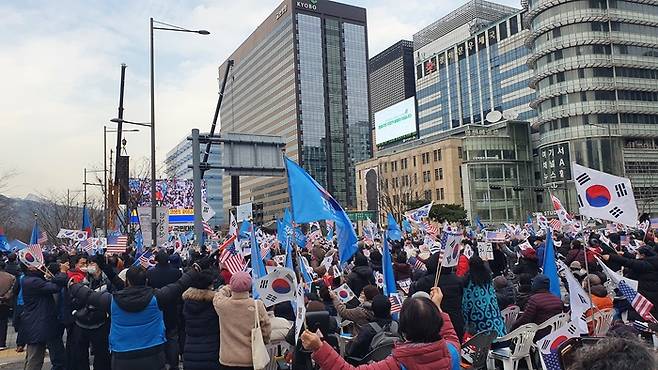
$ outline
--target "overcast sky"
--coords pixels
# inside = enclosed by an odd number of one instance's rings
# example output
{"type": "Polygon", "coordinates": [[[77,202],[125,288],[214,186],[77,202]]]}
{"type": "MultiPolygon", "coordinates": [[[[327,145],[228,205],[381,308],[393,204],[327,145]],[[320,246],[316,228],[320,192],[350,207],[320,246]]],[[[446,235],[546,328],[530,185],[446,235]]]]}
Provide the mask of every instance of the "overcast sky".
{"type": "MultiPolygon", "coordinates": [[[[206,130],[210,127],[218,90],[217,67],[281,1],[279,0],[114,0],[82,0],[78,1],[22,0],[0,2],[0,19],[4,32],[0,32],[0,70],[2,91],[0,98],[0,174],[10,170],[18,171],[5,195],[22,197],[30,193],[41,194],[82,189],[83,168],[103,169],[103,125],[114,125],[107,120],[117,115],[120,63],[127,63],[124,119],[145,122],[149,121],[148,17],[185,27],[210,30],[209,36],[161,31],[155,34],[157,154],[158,163],[162,163],[166,153],[195,127],[206,130]]],[[[411,40],[413,33],[462,4],[467,0],[344,0],[343,2],[367,8],[370,54],[374,55],[402,38],[411,40]]],[[[127,134],[127,150],[134,163],[149,157],[149,137],[147,129],[142,128],[140,132],[127,134]]],[[[496,0],[503,4],[519,7],[519,0],[496,0]]],[[[114,134],[108,134],[108,151],[115,139],[114,134]]]]}

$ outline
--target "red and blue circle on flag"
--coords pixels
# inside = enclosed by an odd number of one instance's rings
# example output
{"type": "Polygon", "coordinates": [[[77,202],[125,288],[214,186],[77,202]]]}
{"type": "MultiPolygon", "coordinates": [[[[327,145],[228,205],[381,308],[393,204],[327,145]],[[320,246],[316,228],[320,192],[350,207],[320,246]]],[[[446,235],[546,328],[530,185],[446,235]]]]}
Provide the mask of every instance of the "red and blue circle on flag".
{"type": "Polygon", "coordinates": [[[291,286],[289,282],[285,279],[281,278],[278,278],[273,281],[271,286],[274,291],[279,294],[286,294],[290,292],[291,290],[291,286]]]}
{"type": "Polygon", "coordinates": [[[598,208],[604,207],[610,204],[611,199],[611,195],[607,187],[598,184],[590,186],[586,190],[586,199],[590,206],[598,208]]]}

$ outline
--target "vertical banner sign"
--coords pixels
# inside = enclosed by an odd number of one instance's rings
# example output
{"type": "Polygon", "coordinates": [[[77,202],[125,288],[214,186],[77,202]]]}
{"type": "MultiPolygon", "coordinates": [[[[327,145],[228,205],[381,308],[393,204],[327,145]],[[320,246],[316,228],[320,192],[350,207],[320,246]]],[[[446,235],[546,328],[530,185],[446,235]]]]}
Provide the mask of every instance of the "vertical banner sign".
{"type": "MultiPolygon", "coordinates": [[[[157,245],[161,246],[168,241],[169,219],[169,207],[156,207],[157,227],[156,233],[157,237],[157,245]]],[[[138,213],[141,230],[142,230],[143,242],[145,246],[149,246],[152,244],[151,217],[151,207],[138,207],[138,213]]]]}
{"type": "Polygon", "coordinates": [[[541,149],[540,150],[540,158],[541,172],[543,184],[555,183],[567,180],[571,180],[572,176],[570,162],[569,142],[564,142],[547,146],[541,149]]]}

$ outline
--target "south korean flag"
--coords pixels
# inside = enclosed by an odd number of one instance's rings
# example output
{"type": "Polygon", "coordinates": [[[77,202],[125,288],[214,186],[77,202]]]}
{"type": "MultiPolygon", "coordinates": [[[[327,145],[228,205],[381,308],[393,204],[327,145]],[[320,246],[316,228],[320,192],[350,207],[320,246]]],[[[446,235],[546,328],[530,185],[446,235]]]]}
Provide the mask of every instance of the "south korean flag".
{"type": "Polygon", "coordinates": [[[612,175],[585,167],[572,162],[572,170],[574,178],[574,183],[576,188],[580,214],[594,218],[608,220],[633,227],[637,226],[638,216],[638,212],[630,180],[629,179],[612,175]]]}

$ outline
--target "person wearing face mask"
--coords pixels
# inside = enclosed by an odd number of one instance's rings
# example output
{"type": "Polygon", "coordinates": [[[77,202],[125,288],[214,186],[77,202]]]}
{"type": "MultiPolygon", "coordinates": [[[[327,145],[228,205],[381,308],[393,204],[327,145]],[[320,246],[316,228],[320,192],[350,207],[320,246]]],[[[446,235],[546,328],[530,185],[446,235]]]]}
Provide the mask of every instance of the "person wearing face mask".
{"type": "Polygon", "coordinates": [[[64,269],[73,264],[73,268],[67,270],[67,274],[68,278],[73,280],[75,283],[81,282],[85,279],[87,271],[87,257],[83,255],[74,255],[73,257],[72,255],[68,264],[64,264],[64,269]]]}
{"type": "MultiPolygon", "coordinates": [[[[71,338],[68,344],[70,355],[69,370],[89,370],[89,348],[92,348],[94,370],[110,370],[110,358],[108,338],[109,332],[109,322],[107,314],[91,304],[82,304],[78,299],[72,299],[73,316],[75,325],[71,334],[71,338]]],[[[82,283],[96,292],[113,291],[110,281],[99,266],[105,266],[105,256],[97,256],[87,264],[85,278],[82,283]]]]}
{"type": "MultiPolygon", "coordinates": [[[[636,253],[636,259],[627,258],[620,255],[602,255],[603,260],[607,262],[620,263],[624,268],[625,275],[630,279],[638,280],[638,292],[655,305],[650,312],[656,318],[658,314],[658,257],[651,248],[644,246],[638,249],[636,253]]],[[[630,310],[628,320],[643,320],[634,310],[630,310]]]]}

